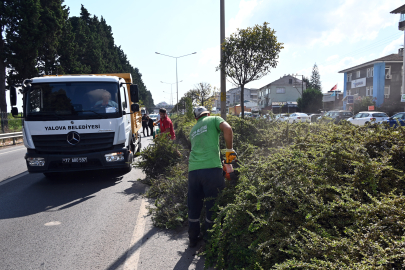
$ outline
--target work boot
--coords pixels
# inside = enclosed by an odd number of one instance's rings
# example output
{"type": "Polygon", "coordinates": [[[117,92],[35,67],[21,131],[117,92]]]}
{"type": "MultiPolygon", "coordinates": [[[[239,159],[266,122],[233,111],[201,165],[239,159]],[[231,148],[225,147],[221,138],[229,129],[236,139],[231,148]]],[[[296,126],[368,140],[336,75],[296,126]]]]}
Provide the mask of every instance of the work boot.
{"type": "Polygon", "coordinates": [[[200,256],[201,256],[205,255],[206,247],[206,243],[204,240],[204,242],[196,253],[195,255],[200,256]]]}
{"type": "Polygon", "coordinates": [[[189,246],[190,248],[194,248],[198,243],[199,241],[203,239],[203,235],[201,232],[200,235],[196,238],[198,239],[189,239],[189,246]]]}

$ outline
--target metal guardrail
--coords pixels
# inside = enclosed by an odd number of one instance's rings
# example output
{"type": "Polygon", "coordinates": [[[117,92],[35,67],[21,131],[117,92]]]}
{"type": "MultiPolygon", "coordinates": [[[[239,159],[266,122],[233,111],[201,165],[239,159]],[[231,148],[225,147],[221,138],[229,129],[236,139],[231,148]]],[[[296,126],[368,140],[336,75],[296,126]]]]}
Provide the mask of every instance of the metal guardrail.
{"type": "Polygon", "coordinates": [[[4,143],[4,140],[9,139],[13,139],[13,145],[16,145],[16,139],[22,137],[23,137],[23,133],[21,132],[16,132],[12,133],[8,133],[0,134],[0,140],[3,140],[4,143]]]}

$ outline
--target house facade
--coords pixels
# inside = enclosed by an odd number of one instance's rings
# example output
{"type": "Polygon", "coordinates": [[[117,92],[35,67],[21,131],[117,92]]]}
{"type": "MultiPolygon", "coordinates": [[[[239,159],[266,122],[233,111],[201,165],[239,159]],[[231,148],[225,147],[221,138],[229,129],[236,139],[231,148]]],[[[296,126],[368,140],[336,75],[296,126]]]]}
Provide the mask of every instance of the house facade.
{"type": "Polygon", "coordinates": [[[282,112],[297,112],[297,99],[302,97],[302,93],[306,88],[306,84],[293,76],[289,75],[285,75],[279,79],[268,84],[260,88],[258,94],[258,103],[259,107],[263,110],[271,110],[275,113],[282,112]]]}
{"type": "MultiPolygon", "coordinates": [[[[241,103],[241,89],[239,88],[232,88],[226,92],[226,103],[227,107],[232,106],[234,106],[241,103]]],[[[258,89],[248,88],[244,88],[244,101],[250,100],[249,101],[257,102],[257,97],[258,89]]]]}
{"type": "Polygon", "coordinates": [[[365,97],[371,96],[377,107],[388,112],[388,110],[397,111],[404,107],[404,104],[401,104],[401,94],[403,94],[402,80],[403,68],[403,49],[400,49],[397,54],[391,54],[338,72],[344,74],[344,90],[343,94],[344,98],[343,105],[343,109],[351,109],[351,106],[347,104],[346,96],[355,96],[357,101],[365,97]]]}

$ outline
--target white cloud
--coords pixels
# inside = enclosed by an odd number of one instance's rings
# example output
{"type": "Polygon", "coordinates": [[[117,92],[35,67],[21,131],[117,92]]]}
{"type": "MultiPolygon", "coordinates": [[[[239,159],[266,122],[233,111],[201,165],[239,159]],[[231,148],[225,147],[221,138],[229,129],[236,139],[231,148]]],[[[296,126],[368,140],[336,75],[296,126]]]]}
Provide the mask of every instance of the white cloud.
{"type": "Polygon", "coordinates": [[[355,42],[363,40],[374,40],[377,36],[380,30],[398,23],[398,15],[390,14],[390,11],[402,5],[401,0],[385,0],[383,5],[380,0],[344,0],[342,4],[330,12],[326,14],[324,23],[331,22],[332,27],[322,32],[320,37],[313,40],[311,44],[313,45],[318,44],[328,45],[343,42],[355,42]]]}
{"type": "Polygon", "coordinates": [[[359,58],[349,57],[346,57],[337,62],[327,65],[319,65],[318,67],[320,74],[325,75],[331,74],[335,74],[342,70],[361,64],[367,61],[363,57],[359,58]]]}
{"type": "Polygon", "coordinates": [[[206,65],[204,64],[214,65],[215,67],[219,65],[220,59],[220,45],[202,50],[201,54],[202,54],[201,58],[199,60],[199,64],[201,64],[206,65]]]}
{"type": "Polygon", "coordinates": [[[405,37],[401,36],[399,38],[393,41],[384,48],[380,55],[380,57],[388,55],[393,53],[397,53],[399,48],[403,47],[404,43],[404,38],[405,37]]]}
{"type": "Polygon", "coordinates": [[[248,19],[252,17],[254,9],[263,2],[258,2],[258,0],[241,0],[239,4],[239,10],[235,17],[230,19],[228,22],[228,25],[226,29],[226,36],[228,36],[236,31],[236,29],[245,27],[248,21],[248,19]]]}
{"type": "Polygon", "coordinates": [[[329,57],[326,59],[327,62],[338,59],[340,57],[337,55],[333,55],[329,57]]]}
{"type": "Polygon", "coordinates": [[[296,58],[298,54],[297,50],[296,53],[295,51],[292,55],[293,58],[296,58]]]}

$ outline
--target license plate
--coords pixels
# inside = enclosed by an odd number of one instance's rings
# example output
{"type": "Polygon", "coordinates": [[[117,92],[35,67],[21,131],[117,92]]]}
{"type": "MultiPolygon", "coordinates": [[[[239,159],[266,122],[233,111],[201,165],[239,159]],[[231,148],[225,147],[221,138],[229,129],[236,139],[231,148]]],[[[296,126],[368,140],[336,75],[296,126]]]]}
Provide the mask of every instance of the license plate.
{"type": "Polygon", "coordinates": [[[72,158],[63,158],[62,161],[64,163],[86,163],[87,161],[87,157],[74,157],[72,158]]]}

